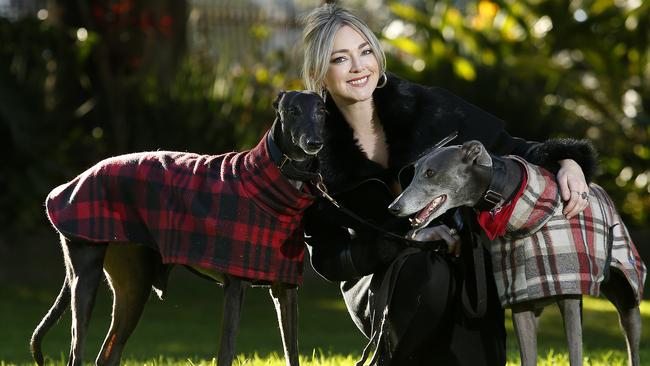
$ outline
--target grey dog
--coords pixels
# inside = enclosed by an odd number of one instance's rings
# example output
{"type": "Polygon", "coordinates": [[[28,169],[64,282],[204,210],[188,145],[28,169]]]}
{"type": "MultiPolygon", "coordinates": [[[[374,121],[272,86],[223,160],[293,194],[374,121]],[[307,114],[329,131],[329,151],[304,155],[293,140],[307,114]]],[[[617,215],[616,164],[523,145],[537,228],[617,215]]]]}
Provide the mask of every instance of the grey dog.
{"type": "Polygon", "coordinates": [[[582,294],[597,295],[602,292],[616,307],[627,345],[629,365],[639,365],[639,346],[641,331],[640,303],[646,270],[632,242],[611,201],[602,188],[592,183],[589,194],[582,197],[589,200],[589,205],[585,211],[569,221],[562,214],[562,205],[554,175],[517,157],[499,157],[490,155],[479,141],[471,141],[459,146],[451,146],[434,150],[417,160],[412,182],[389,207],[390,211],[399,216],[416,215],[412,221],[416,232],[450,209],[462,206],[478,208],[487,201],[497,203],[497,210],[518,192],[524,192],[516,203],[503,234],[489,243],[497,289],[503,306],[512,308],[514,328],[519,342],[522,365],[535,365],[537,361],[537,338],[538,317],[545,306],[553,302],[557,303],[562,314],[569,347],[570,365],[582,365],[582,294]],[[504,183],[497,189],[493,188],[496,175],[504,183]],[[583,263],[589,263],[588,270],[580,272],[583,263]],[[524,177],[528,182],[523,188],[524,177]]]}
{"type": "Polygon", "coordinates": [[[225,295],[221,340],[218,357],[218,365],[231,365],[235,354],[235,342],[245,288],[251,285],[269,285],[278,317],[287,365],[298,365],[297,330],[297,285],[302,263],[301,211],[291,203],[299,201],[305,209],[312,196],[301,189],[302,182],[318,176],[315,155],[323,145],[322,134],[326,111],[321,97],[314,93],[292,91],[281,93],[274,104],[277,114],[271,129],[257,147],[248,152],[213,155],[167,152],[137,153],[104,160],[65,185],[57,188],[48,197],[48,215],[60,234],[66,274],[62,289],[51,308],[34,331],[31,342],[31,350],[37,364],[43,365],[42,338],[70,306],[72,314],[72,337],[68,365],[81,365],[87,329],[98,286],[105,275],[113,294],[112,323],[95,362],[100,365],[119,365],[124,345],[136,326],[152,288],[163,294],[170,264],[181,264],[224,285],[225,295]],[[281,255],[293,266],[276,277],[278,271],[270,270],[267,277],[254,276],[262,270],[245,266],[261,263],[267,271],[269,261],[281,255]],[[248,253],[262,253],[235,268],[232,263],[249,259],[248,253]],[[62,218],[61,212],[73,212],[70,219],[62,218]],[[279,245],[265,245],[278,237],[279,245]],[[290,252],[272,251],[277,247],[290,252]],[[55,202],[51,197],[64,197],[55,202]],[[231,267],[241,271],[233,274],[231,267]]]}

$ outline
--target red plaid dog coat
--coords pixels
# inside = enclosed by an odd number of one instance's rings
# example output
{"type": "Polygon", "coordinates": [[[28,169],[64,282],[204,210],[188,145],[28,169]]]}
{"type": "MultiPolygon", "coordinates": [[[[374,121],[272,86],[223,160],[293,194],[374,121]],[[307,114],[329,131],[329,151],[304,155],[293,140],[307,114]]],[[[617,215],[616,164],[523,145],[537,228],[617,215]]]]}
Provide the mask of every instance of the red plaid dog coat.
{"type": "Polygon", "coordinates": [[[197,266],[251,279],[299,284],[302,279],[304,248],[301,220],[303,212],[315,199],[309,193],[297,190],[281,173],[270,157],[266,137],[251,151],[212,156],[178,152],[146,152],[113,157],[100,162],[71,181],[54,189],[48,196],[46,203],[48,217],[56,229],[66,237],[98,242],[134,242],[148,245],[160,252],[163,262],[197,266]]]}
{"type": "Polygon", "coordinates": [[[568,220],[562,215],[563,206],[555,177],[550,172],[515,157],[511,157],[523,164],[528,181],[522,195],[516,203],[507,225],[505,235],[494,240],[490,247],[495,279],[501,302],[505,307],[517,303],[556,295],[579,294],[599,296],[600,284],[603,280],[610,239],[613,243],[610,266],[618,270],[627,278],[638,303],[642,298],[646,270],[627,230],[609,197],[601,187],[595,184],[590,185],[589,205],[581,214],[568,220]],[[610,229],[613,225],[613,238],[610,238],[610,229]]]}

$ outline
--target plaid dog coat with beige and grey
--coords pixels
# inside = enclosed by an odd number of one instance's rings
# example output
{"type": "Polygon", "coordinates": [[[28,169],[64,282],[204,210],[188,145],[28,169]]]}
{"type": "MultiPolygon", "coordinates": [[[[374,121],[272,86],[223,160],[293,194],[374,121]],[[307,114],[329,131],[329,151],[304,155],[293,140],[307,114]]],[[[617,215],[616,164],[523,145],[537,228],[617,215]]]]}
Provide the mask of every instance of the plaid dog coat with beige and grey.
{"type": "Polygon", "coordinates": [[[508,222],[505,236],[494,239],[490,246],[494,275],[501,303],[506,307],[517,303],[559,295],[586,295],[599,296],[601,284],[608,270],[618,269],[625,277],[633,290],[637,303],[642,299],[646,270],[628,232],[610,198],[600,186],[591,183],[587,208],[580,214],[569,220],[562,214],[563,205],[555,177],[550,172],[514,156],[512,157],[522,164],[527,175],[527,185],[518,201],[508,222]]]}

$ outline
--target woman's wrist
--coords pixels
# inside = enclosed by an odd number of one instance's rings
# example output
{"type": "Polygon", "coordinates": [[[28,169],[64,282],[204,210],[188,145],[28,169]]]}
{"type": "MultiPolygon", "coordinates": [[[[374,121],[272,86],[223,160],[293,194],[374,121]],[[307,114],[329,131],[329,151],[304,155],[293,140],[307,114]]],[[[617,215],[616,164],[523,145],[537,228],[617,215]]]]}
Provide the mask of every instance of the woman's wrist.
{"type": "Polygon", "coordinates": [[[561,168],[565,168],[573,166],[579,166],[577,162],[575,160],[571,159],[560,159],[562,160],[558,160],[558,164],[559,164],[561,168]]]}
{"type": "Polygon", "coordinates": [[[551,139],[539,144],[526,154],[526,160],[531,163],[545,168],[557,174],[559,168],[574,168],[578,165],[585,177],[586,181],[590,181],[595,173],[598,165],[596,151],[588,140],[562,139],[551,139]]]}

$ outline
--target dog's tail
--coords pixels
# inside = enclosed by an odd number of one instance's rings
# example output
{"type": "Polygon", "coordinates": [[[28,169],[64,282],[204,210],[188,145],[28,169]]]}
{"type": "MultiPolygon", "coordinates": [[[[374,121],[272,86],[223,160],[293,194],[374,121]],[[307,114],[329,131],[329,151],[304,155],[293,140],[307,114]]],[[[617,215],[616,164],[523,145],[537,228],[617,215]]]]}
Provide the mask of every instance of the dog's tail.
{"type": "Polygon", "coordinates": [[[50,328],[58,321],[69,306],[71,301],[71,294],[69,282],[66,278],[60,291],[54,303],[34,331],[31,338],[30,347],[32,355],[37,365],[44,365],[44,360],[41,348],[42,339],[50,328]]]}

